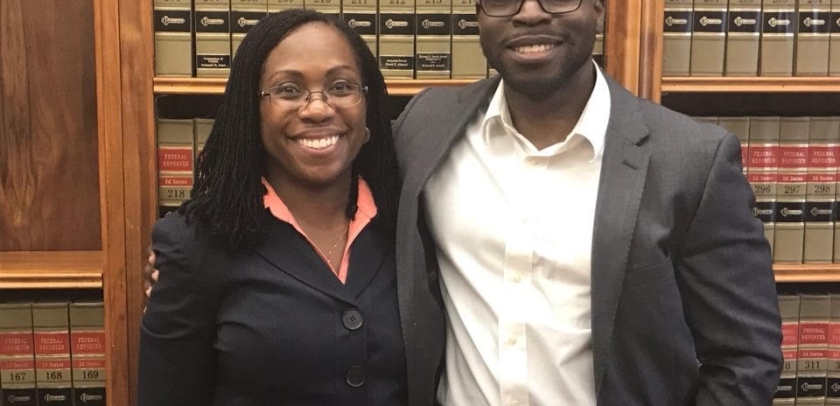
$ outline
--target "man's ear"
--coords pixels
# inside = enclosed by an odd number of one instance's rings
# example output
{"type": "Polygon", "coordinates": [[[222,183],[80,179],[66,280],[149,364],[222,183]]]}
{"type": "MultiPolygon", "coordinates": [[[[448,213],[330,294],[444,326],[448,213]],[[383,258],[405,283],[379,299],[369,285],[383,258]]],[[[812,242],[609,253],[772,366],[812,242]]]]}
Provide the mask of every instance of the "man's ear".
{"type": "Polygon", "coordinates": [[[605,11],[604,6],[602,0],[594,0],[594,9],[597,14],[596,27],[596,33],[601,34],[605,32],[604,28],[605,24],[605,11]]]}

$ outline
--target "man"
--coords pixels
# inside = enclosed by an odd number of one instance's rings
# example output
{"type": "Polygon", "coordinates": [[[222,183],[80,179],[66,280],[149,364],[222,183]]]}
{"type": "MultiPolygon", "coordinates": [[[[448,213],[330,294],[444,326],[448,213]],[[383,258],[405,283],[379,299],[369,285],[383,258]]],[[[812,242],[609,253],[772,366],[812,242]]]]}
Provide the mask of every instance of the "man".
{"type": "Polygon", "coordinates": [[[410,405],[498,406],[591,405],[768,405],[771,401],[781,368],[781,331],[769,250],[760,222],[751,216],[752,193],[741,172],[739,144],[733,135],[632,96],[598,70],[590,58],[596,32],[602,30],[604,9],[600,0],[483,0],[477,6],[482,45],[488,60],[502,75],[457,89],[430,89],[414,97],[395,124],[395,136],[404,179],[397,231],[399,303],[407,361],[410,405]]]}
{"type": "Polygon", "coordinates": [[[601,73],[590,59],[596,32],[603,27],[604,10],[601,0],[476,0],[481,43],[487,59],[502,75],[457,89],[430,89],[413,98],[394,126],[403,179],[397,247],[400,307],[407,352],[411,405],[430,405],[442,348],[439,320],[445,312],[447,338],[436,400],[444,405],[770,405],[781,366],[781,331],[769,248],[759,221],[750,215],[754,197],[741,172],[739,143],[733,135],[634,97],[601,73]],[[443,309],[437,300],[438,276],[443,309]]]}

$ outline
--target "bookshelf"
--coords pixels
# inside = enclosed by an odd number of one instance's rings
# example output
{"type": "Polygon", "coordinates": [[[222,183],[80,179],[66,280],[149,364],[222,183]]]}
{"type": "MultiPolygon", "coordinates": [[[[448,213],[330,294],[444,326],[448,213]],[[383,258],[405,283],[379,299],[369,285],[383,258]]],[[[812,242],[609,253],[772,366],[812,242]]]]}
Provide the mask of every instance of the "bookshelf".
{"type": "Polygon", "coordinates": [[[682,93],[703,92],[730,93],[803,93],[828,92],[840,92],[840,77],[710,77],[663,77],[661,81],[661,92],[678,92],[682,93]]]}
{"type": "Polygon", "coordinates": [[[0,289],[68,289],[91,288],[102,289],[103,283],[104,255],[102,251],[54,251],[50,252],[28,251],[19,251],[15,252],[0,252],[0,289]]]}
{"type": "Polygon", "coordinates": [[[774,264],[774,271],[777,282],[795,283],[802,282],[840,282],[840,264],[774,264]]]}

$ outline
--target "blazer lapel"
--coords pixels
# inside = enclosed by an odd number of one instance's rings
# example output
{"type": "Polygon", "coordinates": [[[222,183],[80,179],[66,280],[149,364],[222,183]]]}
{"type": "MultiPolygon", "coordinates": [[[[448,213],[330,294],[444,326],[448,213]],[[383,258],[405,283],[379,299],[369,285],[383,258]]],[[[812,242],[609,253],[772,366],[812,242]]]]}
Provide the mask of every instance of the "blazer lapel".
{"type": "Polygon", "coordinates": [[[342,301],[350,301],[341,283],[308,243],[288,224],[273,218],[267,212],[266,228],[267,234],[265,243],[256,249],[256,253],[275,267],[314,289],[342,301]]]}
{"type": "Polygon", "coordinates": [[[377,235],[374,228],[376,224],[369,224],[356,238],[353,243],[351,249],[349,269],[345,286],[347,295],[355,299],[370,283],[380,270],[384,259],[383,252],[388,252],[387,248],[391,243],[385,241],[377,235]]]}
{"type": "Polygon", "coordinates": [[[646,177],[650,153],[641,145],[650,132],[645,124],[636,97],[608,78],[611,95],[611,113],[607,131],[596,207],[591,262],[593,356],[596,390],[596,394],[600,391],[606,369],[616,313],[621,292],[631,243],[646,177]]]}

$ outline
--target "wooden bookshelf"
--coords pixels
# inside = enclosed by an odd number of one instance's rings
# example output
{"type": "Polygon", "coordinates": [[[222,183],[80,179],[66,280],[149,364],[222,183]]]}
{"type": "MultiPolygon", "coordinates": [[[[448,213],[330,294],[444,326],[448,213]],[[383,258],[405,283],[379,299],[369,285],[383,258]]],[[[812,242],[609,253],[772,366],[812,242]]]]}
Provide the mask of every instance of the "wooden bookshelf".
{"type": "Polygon", "coordinates": [[[840,264],[774,264],[774,270],[777,282],[840,282],[840,264]]]}
{"type": "MultiPolygon", "coordinates": [[[[227,79],[223,78],[182,78],[154,77],[154,94],[223,94],[225,89],[227,79]]],[[[386,80],[389,94],[396,96],[412,96],[418,93],[423,89],[427,87],[456,87],[465,85],[477,81],[472,79],[445,79],[441,80],[386,80]]]]}
{"type": "Polygon", "coordinates": [[[685,93],[698,92],[705,92],[714,93],[718,92],[737,93],[749,92],[754,93],[790,93],[794,92],[803,93],[832,92],[840,92],[840,77],[662,77],[661,92],[681,92],[685,93]]]}
{"type": "Polygon", "coordinates": [[[102,280],[104,263],[104,257],[102,251],[17,251],[15,252],[0,252],[0,289],[63,289],[86,288],[103,288],[102,280]]]}

